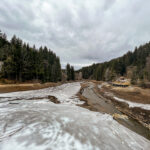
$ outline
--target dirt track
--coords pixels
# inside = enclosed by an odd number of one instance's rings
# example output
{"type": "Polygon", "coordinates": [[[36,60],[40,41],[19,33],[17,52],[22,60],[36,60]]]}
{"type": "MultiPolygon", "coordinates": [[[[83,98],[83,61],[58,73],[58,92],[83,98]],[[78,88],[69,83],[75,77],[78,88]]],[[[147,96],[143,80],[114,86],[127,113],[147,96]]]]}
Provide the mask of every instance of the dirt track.
{"type": "MultiPolygon", "coordinates": [[[[120,123],[133,131],[138,133],[147,138],[150,139],[150,130],[148,129],[140,123],[138,119],[140,118],[141,119],[139,116],[141,111],[138,109],[137,108],[129,109],[128,105],[127,105],[123,103],[114,101],[111,97],[108,97],[103,94],[100,93],[96,83],[91,82],[86,82],[82,84],[82,87],[80,91],[80,98],[86,102],[86,104],[80,106],[87,108],[94,111],[106,113],[110,114],[120,123]],[[124,115],[125,114],[127,115],[124,115]]],[[[146,114],[147,111],[145,111],[145,113],[148,118],[144,118],[146,119],[145,121],[149,120],[149,115],[146,114]]],[[[144,120],[140,120],[142,121],[144,120]]]]}

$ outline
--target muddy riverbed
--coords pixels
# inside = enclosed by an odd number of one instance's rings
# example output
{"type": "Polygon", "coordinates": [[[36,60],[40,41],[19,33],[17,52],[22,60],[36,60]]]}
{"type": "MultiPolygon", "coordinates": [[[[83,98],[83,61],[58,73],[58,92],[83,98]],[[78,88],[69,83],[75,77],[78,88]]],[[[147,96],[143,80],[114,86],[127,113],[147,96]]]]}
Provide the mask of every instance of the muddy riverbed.
{"type": "MultiPolygon", "coordinates": [[[[114,119],[118,121],[121,124],[133,131],[141,135],[150,140],[150,130],[142,125],[142,124],[133,118],[125,114],[121,111],[116,106],[110,99],[106,98],[101,95],[100,94],[97,90],[97,85],[91,82],[85,83],[87,85],[85,89],[84,87],[81,92],[82,96],[86,98],[86,101],[88,101],[88,105],[90,105],[90,109],[94,111],[106,113],[112,115],[114,119]]],[[[85,106],[83,105],[83,107],[87,107],[85,106]]]]}

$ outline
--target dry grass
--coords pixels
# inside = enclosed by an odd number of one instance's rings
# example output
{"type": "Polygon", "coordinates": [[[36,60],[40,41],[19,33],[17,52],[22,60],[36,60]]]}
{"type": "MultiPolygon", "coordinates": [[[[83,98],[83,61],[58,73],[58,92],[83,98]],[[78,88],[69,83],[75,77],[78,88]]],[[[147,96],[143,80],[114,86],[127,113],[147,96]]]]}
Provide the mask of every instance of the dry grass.
{"type": "Polygon", "coordinates": [[[0,84],[0,93],[14,92],[19,91],[20,91],[35,90],[45,88],[57,86],[62,84],[60,83],[53,83],[49,82],[49,83],[42,84],[38,83],[31,83],[17,84],[0,84]]]}
{"type": "Polygon", "coordinates": [[[103,93],[108,92],[112,93],[116,96],[123,99],[134,102],[146,104],[150,104],[150,89],[144,89],[136,86],[122,87],[116,87],[112,86],[106,82],[103,82],[101,83],[102,87],[99,91],[101,91],[103,93]]]}
{"type": "Polygon", "coordinates": [[[122,119],[128,119],[128,116],[127,115],[114,113],[113,116],[114,119],[119,119],[117,118],[122,119]]]}
{"type": "Polygon", "coordinates": [[[148,89],[143,89],[139,87],[130,86],[130,87],[123,88],[119,87],[115,88],[117,87],[112,87],[111,90],[115,95],[119,97],[130,101],[135,102],[146,104],[150,104],[150,90],[148,89]]]}

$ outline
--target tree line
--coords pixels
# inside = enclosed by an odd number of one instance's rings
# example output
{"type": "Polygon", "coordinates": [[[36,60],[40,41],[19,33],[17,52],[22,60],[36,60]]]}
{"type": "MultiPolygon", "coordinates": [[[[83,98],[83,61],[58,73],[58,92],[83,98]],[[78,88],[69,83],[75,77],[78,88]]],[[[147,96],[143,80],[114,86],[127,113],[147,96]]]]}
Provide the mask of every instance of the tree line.
{"type": "Polygon", "coordinates": [[[22,82],[24,81],[31,80],[35,80],[33,79],[39,80],[43,82],[54,82],[61,81],[61,69],[60,60],[58,56],[49,49],[45,46],[45,47],[36,48],[35,46],[31,47],[29,44],[25,43],[19,38],[18,38],[14,35],[10,41],[8,41],[6,35],[1,32],[0,33],[0,61],[3,61],[3,66],[1,72],[1,78],[5,78],[22,82]]]}
{"type": "Polygon", "coordinates": [[[89,78],[98,80],[111,81],[115,79],[119,76],[128,76],[131,78],[131,82],[135,85],[138,80],[150,81],[150,42],[148,43],[147,43],[138,47],[138,48],[136,47],[134,51],[129,51],[124,55],[123,56],[112,60],[107,62],[97,64],[93,64],[93,65],[87,67],[83,67],[80,71],[82,71],[83,77],[85,79],[89,79],[89,78]],[[129,73],[130,71],[130,75],[129,73]]]}
{"type": "Polygon", "coordinates": [[[71,64],[67,64],[66,67],[67,79],[68,81],[73,80],[75,80],[75,74],[74,67],[72,66],[69,65],[71,64]]]}

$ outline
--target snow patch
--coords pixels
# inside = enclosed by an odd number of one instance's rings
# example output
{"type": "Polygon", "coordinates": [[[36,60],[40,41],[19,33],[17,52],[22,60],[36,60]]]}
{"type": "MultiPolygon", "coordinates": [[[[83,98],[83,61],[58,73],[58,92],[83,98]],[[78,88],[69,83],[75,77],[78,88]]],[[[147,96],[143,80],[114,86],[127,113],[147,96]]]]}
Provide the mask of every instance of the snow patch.
{"type": "Polygon", "coordinates": [[[150,110],[150,104],[144,104],[133,102],[129,102],[131,101],[126,100],[116,97],[114,97],[114,99],[121,102],[124,102],[130,105],[128,106],[132,108],[133,107],[138,107],[146,110],[150,110]]]}
{"type": "Polygon", "coordinates": [[[97,86],[99,87],[97,88],[101,89],[103,85],[101,84],[97,86]]]}
{"type": "Polygon", "coordinates": [[[62,103],[65,104],[69,104],[74,105],[79,104],[83,104],[84,102],[79,100],[77,96],[75,96],[78,92],[79,91],[81,86],[80,87],[80,82],[76,82],[74,83],[70,83],[64,84],[60,86],[47,88],[45,89],[36,90],[26,91],[16,92],[0,94],[0,106],[5,104],[1,103],[3,102],[7,102],[9,99],[9,101],[18,100],[23,100],[21,99],[27,100],[29,99],[36,100],[37,97],[39,101],[39,98],[43,99],[43,97],[54,96],[62,103]]]}

